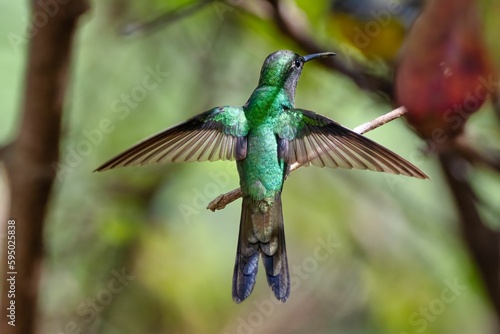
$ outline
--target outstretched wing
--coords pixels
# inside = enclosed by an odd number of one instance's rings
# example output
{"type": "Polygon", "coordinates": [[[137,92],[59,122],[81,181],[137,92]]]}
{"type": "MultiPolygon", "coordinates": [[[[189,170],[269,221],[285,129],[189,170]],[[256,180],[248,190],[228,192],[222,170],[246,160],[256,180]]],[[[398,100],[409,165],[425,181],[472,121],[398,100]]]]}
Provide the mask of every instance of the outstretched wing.
{"type": "Polygon", "coordinates": [[[285,143],[280,143],[280,152],[288,164],[298,163],[306,166],[310,163],[316,166],[323,167],[357,169],[362,169],[404,175],[424,179],[428,177],[425,173],[403,158],[371,140],[344,127],[332,120],[308,110],[292,109],[283,113],[280,117],[277,124],[277,134],[285,143]]]}
{"type": "Polygon", "coordinates": [[[242,107],[223,106],[212,109],[192,118],[185,122],[154,135],[140,142],[99,167],[95,171],[103,171],[122,166],[135,166],[155,163],[230,160],[240,160],[246,158],[247,146],[246,136],[248,132],[248,126],[242,107]]]}

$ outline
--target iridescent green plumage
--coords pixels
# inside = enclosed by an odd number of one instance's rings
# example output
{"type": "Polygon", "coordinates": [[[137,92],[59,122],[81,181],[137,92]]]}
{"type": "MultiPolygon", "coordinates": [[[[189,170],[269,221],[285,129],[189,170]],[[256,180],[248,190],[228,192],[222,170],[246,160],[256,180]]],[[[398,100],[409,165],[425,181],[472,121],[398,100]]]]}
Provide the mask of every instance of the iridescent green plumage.
{"type": "Polygon", "coordinates": [[[334,55],[330,53],[316,54],[302,57],[290,51],[278,51],[267,57],[262,68],[258,86],[243,107],[222,106],[214,108],[187,121],[148,138],[114,158],[97,169],[101,171],[117,167],[163,162],[236,160],[243,197],[241,220],[233,282],[233,300],[239,303],[248,297],[253,290],[257,273],[259,257],[262,257],[268,282],[277,298],[284,302],[289,297],[290,283],[284,233],[281,192],[291,164],[314,165],[321,167],[366,169],[427,179],[425,174],[403,158],[368,139],[345,128],[325,117],[310,111],[293,108],[296,86],[304,64],[311,59],[334,55]]]}

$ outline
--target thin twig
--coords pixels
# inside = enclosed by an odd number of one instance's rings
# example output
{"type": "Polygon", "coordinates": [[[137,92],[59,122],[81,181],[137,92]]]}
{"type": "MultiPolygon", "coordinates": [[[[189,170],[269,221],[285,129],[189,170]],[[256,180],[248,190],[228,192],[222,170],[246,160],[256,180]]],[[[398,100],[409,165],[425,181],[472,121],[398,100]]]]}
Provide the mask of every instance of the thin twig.
{"type": "Polygon", "coordinates": [[[207,209],[208,209],[214,212],[218,210],[224,209],[226,205],[227,205],[242,197],[242,193],[240,188],[237,188],[227,193],[219,195],[218,197],[211,201],[207,207],[207,209]]]}
{"type": "MultiPolygon", "coordinates": [[[[361,134],[363,134],[379,127],[402,116],[407,110],[403,107],[399,107],[383,115],[376,118],[357,127],[352,130],[355,132],[361,134]]],[[[227,193],[220,195],[208,204],[207,209],[214,211],[223,209],[226,206],[236,200],[242,196],[241,188],[237,188],[227,193]]],[[[295,163],[290,166],[290,173],[295,170],[301,167],[300,163],[295,163]]]]}
{"type": "Polygon", "coordinates": [[[371,121],[365,123],[353,129],[353,131],[359,134],[363,134],[381,126],[398,118],[402,116],[406,113],[406,108],[402,106],[395,109],[390,112],[378,117],[371,121]]]}
{"type": "Polygon", "coordinates": [[[128,36],[132,35],[149,33],[162,28],[194,13],[198,11],[207,5],[214,2],[216,0],[203,0],[196,2],[187,4],[173,10],[171,10],[165,13],[161,14],[151,21],[143,22],[128,23],[124,27],[120,28],[120,35],[124,36],[128,36]]]}

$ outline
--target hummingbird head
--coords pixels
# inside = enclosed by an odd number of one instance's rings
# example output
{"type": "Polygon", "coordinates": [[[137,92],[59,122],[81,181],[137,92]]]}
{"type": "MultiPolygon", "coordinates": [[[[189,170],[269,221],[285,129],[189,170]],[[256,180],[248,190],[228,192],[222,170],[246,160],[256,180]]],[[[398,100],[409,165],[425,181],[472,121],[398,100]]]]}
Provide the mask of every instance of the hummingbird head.
{"type": "Polygon", "coordinates": [[[292,101],[294,100],[295,93],[298,80],[300,77],[304,64],[310,60],[323,57],[332,56],[336,54],[332,52],[328,52],[312,54],[305,56],[301,56],[289,50],[281,50],[270,54],[265,60],[260,74],[259,87],[264,85],[268,86],[283,87],[292,101]]]}

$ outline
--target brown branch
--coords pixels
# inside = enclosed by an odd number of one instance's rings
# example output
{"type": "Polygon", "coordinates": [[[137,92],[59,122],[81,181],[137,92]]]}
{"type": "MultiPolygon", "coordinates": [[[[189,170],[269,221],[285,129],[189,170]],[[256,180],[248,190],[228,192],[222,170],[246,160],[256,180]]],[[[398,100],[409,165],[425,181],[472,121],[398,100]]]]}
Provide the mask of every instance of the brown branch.
{"type": "MultiPolygon", "coordinates": [[[[293,2],[276,0],[268,0],[272,6],[273,10],[272,16],[279,29],[307,53],[313,53],[324,52],[325,48],[317,44],[313,36],[307,33],[310,29],[306,22],[296,15],[299,10],[293,2]]],[[[393,93],[393,84],[391,80],[369,73],[362,64],[358,63],[353,67],[348,66],[342,61],[340,57],[326,57],[318,60],[321,64],[350,78],[361,88],[370,91],[383,93],[392,99],[393,93]]]]}
{"type": "Polygon", "coordinates": [[[226,205],[227,205],[242,197],[242,193],[240,188],[237,188],[227,193],[220,195],[209,203],[207,207],[207,209],[208,209],[214,212],[218,210],[224,209],[226,205]]]}
{"type": "MultiPolygon", "coordinates": [[[[58,153],[63,105],[67,85],[73,38],[77,27],[78,18],[88,9],[87,0],[74,0],[63,4],[59,3],[55,15],[48,16],[38,1],[30,1],[32,14],[43,14],[47,19],[44,25],[38,27],[29,41],[28,55],[20,131],[15,141],[7,149],[4,160],[8,173],[11,199],[9,219],[15,220],[16,253],[15,268],[10,270],[18,273],[15,277],[15,327],[8,324],[9,319],[7,310],[13,299],[8,298],[9,285],[6,278],[2,279],[1,312],[0,332],[6,334],[30,334],[36,331],[36,311],[39,280],[39,269],[43,256],[43,225],[47,206],[55,176],[55,172],[51,165],[54,161],[58,161],[58,153]]],[[[4,245],[1,267],[3,273],[7,272],[7,241],[4,245]]],[[[0,234],[7,235],[7,229],[0,234]]]]}
{"type": "Polygon", "coordinates": [[[500,172],[500,153],[494,150],[476,147],[473,145],[467,137],[462,135],[455,138],[451,144],[453,148],[460,156],[466,160],[472,165],[478,165],[487,167],[497,172],[500,172]]]}
{"type": "MultiPolygon", "coordinates": [[[[389,122],[402,116],[407,110],[403,107],[399,107],[383,115],[376,118],[357,127],[352,130],[355,132],[361,134],[363,134],[379,127],[389,122]]],[[[208,204],[207,209],[214,211],[223,209],[226,206],[236,200],[242,196],[241,188],[237,188],[227,193],[220,195],[208,204]]],[[[298,163],[293,163],[295,164],[290,165],[290,173],[302,166],[298,163]]]]}
{"type": "Polygon", "coordinates": [[[492,98],[493,110],[496,117],[498,122],[500,122],[500,90],[498,89],[496,90],[495,90],[491,96],[492,98]]]}
{"type": "Polygon", "coordinates": [[[385,114],[378,117],[371,121],[365,123],[353,129],[354,132],[361,134],[363,134],[379,127],[398,118],[402,116],[406,113],[406,107],[401,106],[385,114]]]}
{"type": "Polygon", "coordinates": [[[500,319],[500,233],[491,229],[488,225],[483,222],[477,207],[477,198],[472,187],[469,182],[467,172],[467,162],[455,152],[451,151],[446,151],[439,154],[439,160],[452,195],[454,199],[459,217],[462,235],[484,283],[490,300],[491,300],[498,319],[500,319]]]}

